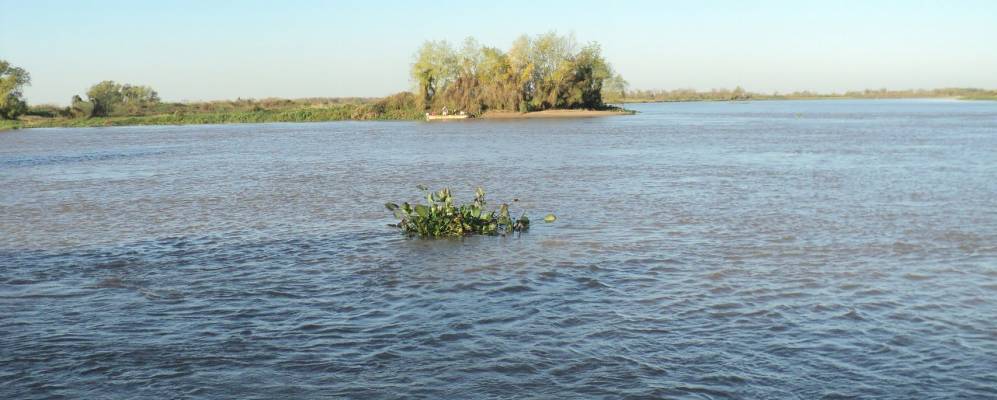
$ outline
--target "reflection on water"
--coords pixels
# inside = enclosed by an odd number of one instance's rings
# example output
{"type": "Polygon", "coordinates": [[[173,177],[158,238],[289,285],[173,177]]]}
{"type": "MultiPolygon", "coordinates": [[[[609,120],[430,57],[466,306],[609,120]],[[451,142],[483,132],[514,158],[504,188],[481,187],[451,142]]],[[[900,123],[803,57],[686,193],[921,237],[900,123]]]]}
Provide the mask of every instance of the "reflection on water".
{"type": "Polygon", "coordinates": [[[995,397],[997,388],[997,103],[987,102],[901,101],[766,102],[639,105],[637,116],[579,120],[481,121],[438,124],[390,122],[28,130],[0,135],[0,398],[289,398],[686,397],[690,398],[995,397]],[[390,228],[384,201],[417,200],[414,184],[452,185],[458,197],[469,198],[475,185],[486,185],[493,200],[516,198],[536,219],[550,211],[559,216],[557,224],[538,224],[521,236],[443,241],[407,240],[390,228]]]}

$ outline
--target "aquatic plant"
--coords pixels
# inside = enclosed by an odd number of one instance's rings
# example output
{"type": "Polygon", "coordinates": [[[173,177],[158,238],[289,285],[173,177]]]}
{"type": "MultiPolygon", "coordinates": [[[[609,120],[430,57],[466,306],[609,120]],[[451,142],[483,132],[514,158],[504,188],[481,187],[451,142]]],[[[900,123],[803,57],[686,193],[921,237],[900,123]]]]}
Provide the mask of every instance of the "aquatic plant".
{"type": "Polygon", "coordinates": [[[481,188],[477,188],[473,202],[467,204],[455,205],[454,200],[449,188],[444,188],[435,192],[429,192],[426,187],[420,185],[419,189],[425,192],[427,204],[410,204],[406,202],[400,205],[386,202],[385,207],[392,212],[399,222],[391,225],[399,228],[408,235],[430,238],[460,237],[470,235],[504,235],[516,232],[522,232],[529,229],[530,221],[525,212],[517,219],[510,218],[509,204],[501,204],[497,210],[488,210],[485,198],[485,191],[481,188]]]}

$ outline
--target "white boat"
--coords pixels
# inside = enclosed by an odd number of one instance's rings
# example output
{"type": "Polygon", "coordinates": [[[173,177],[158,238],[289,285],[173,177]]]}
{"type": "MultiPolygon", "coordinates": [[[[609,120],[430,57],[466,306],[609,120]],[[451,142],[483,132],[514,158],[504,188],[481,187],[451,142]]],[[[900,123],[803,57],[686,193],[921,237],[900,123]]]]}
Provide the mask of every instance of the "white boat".
{"type": "Polygon", "coordinates": [[[466,119],[470,116],[466,114],[459,115],[461,114],[455,115],[433,115],[426,113],[426,121],[441,120],[447,120],[466,119]]]}
{"type": "Polygon", "coordinates": [[[463,111],[451,115],[447,107],[443,107],[441,114],[437,115],[432,114],[428,112],[426,114],[426,121],[439,120],[445,120],[466,119],[470,117],[463,111]]]}

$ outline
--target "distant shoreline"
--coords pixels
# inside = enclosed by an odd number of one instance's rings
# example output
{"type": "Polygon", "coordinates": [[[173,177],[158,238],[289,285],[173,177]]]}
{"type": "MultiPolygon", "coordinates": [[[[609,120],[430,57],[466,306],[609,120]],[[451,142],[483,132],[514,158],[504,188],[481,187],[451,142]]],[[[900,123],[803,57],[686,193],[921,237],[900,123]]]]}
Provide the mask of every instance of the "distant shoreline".
{"type": "MultiPolygon", "coordinates": [[[[8,130],[38,128],[72,128],[164,125],[168,126],[191,125],[224,125],[250,123],[294,123],[374,120],[385,121],[419,121],[424,118],[414,115],[357,115],[317,112],[313,109],[308,112],[298,112],[294,110],[216,113],[167,114],[136,116],[101,117],[87,118],[47,118],[29,117],[19,120],[0,120],[0,131],[8,130]]],[[[621,115],[633,115],[633,111],[620,109],[616,110],[599,110],[559,109],[522,113],[507,111],[490,111],[477,118],[486,119],[524,119],[547,118],[582,118],[621,115]]]]}
{"type": "MultiPolygon", "coordinates": [[[[244,112],[212,113],[168,114],[83,118],[49,118],[29,117],[16,120],[0,120],[0,132],[19,129],[44,128],[114,127],[164,125],[169,126],[192,125],[224,125],[254,123],[296,123],[375,120],[384,121],[423,121],[424,115],[415,113],[365,114],[334,112],[327,110],[311,108],[305,109],[265,110],[244,112]]],[[[993,101],[997,98],[937,97],[901,97],[879,98],[815,96],[816,97],[773,97],[736,100],[704,99],[658,100],[629,100],[612,102],[616,104],[722,102],[738,103],[742,102],[761,101],[856,100],[894,100],[943,99],[963,101],[993,101]]],[[[488,111],[477,118],[493,120],[571,118],[584,118],[625,115],[633,115],[635,111],[622,109],[614,110],[557,109],[522,113],[511,111],[488,111]]]]}
{"type": "Polygon", "coordinates": [[[955,96],[951,97],[892,97],[876,98],[854,97],[828,97],[775,97],[753,98],[738,100],[708,99],[692,99],[670,100],[631,100],[615,101],[611,104],[638,104],[661,103],[684,103],[717,102],[736,103],[758,101],[801,101],[824,100],[867,100],[871,101],[888,100],[950,100],[971,102],[976,101],[997,101],[997,97],[993,98],[975,98],[959,97],[955,96]]]}
{"type": "Polygon", "coordinates": [[[611,101],[607,101],[607,104],[631,104],[654,103],[674,103],[697,102],[734,102],[757,101],[780,101],[837,100],[948,100],[971,101],[997,101],[997,96],[915,96],[905,97],[901,96],[893,97],[888,96],[880,97],[846,96],[845,95],[837,96],[828,95],[824,96],[785,96],[756,95],[740,99],[718,98],[676,98],[672,99],[668,98],[659,99],[637,98],[614,99],[611,101]]]}

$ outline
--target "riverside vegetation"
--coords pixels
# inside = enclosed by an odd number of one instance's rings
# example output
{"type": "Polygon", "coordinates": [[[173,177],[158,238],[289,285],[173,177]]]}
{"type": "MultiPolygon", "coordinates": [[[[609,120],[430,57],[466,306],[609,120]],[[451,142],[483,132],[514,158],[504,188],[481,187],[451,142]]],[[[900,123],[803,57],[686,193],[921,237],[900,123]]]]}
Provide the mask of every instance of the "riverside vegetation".
{"type": "MultiPolygon", "coordinates": [[[[386,203],[385,207],[400,221],[392,226],[400,228],[406,235],[427,238],[451,238],[472,235],[504,235],[516,232],[523,232],[529,229],[530,221],[524,211],[518,219],[511,218],[508,204],[501,204],[497,210],[488,210],[483,188],[476,188],[474,200],[468,204],[455,205],[454,200],[449,188],[445,188],[430,193],[426,187],[420,185],[419,189],[423,191],[426,197],[427,204],[410,204],[406,202],[399,205],[395,203],[386,203]]],[[[553,222],[555,218],[552,213],[545,217],[545,222],[553,222]]]]}
{"type": "Polygon", "coordinates": [[[446,107],[476,115],[492,110],[528,112],[556,109],[608,109],[602,99],[603,90],[622,80],[603,57],[598,43],[579,46],[572,37],[548,33],[533,37],[521,36],[506,53],[496,48],[480,46],[472,37],[457,51],[444,41],[428,41],[416,53],[411,73],[416,85],[415,92],[402,92],[383,98],[329,98],[244,100],[200,102],[163,102],[152,87],[105,81],[95,84],[82,96],[73,96],[68,107],[45,105],[29,107],[22,94],[23,87],[31,83],[26,71],[3,62],[0,67],[3,101],[0,105],[0,128],[41,127],[80,127],[93,126],[332,121],[339,120],[411,120],[423,118],[424,113],[446,107]]]}
{"type": "Polygon", "coordinates": [[[0,59],[0,130],[33,127],[70,127],[285,122],[311,122],[345,120],[417,120],[427,112],[446,109],[478,115],[491,111],[526,112],[565,109],[616,110],[609,104],[682,101],[727,101],[803,99],[957,98],[968,100],[997,100],[997,91],[972,88],[951,88],[924,90],[868,90],[826,94],[804,91],[783,94],[751,92],[742,88],[699,91],[692,89],[660,90],[631,90],[628,83],[602,55],[599,43],[578,44],[573,37],[548,33],[535,36],[521,36],[506,50],[481,45],[470,37],[458,48],[445,41],[427,41],[417,50],[410,72],[416,88],[382,98],[243,99],[199,102],[164,102],[153,88],[141,85],[123,84],[108,80],[95,84],[83,95],[72,96],[69,106],[29,105],[23,94],[24,87],[31,84],[31,75],[25,70],[0,59]]]}

